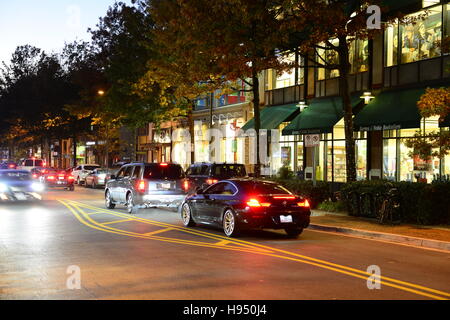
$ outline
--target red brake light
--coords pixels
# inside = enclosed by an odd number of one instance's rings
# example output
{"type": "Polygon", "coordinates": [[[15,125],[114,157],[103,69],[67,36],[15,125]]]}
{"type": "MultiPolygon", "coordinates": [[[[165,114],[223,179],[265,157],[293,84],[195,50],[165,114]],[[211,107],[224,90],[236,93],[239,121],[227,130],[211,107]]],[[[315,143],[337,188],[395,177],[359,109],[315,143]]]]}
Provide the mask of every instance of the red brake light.
{"type": "Polygon", "coordinates": [[[273,196],[274,199],[287,199],[292,200],[296,198],[295,196],[273,196]]]}
{"type": "Polygon", "coordinates": [[[186,192],[189,188],[189,183],[186,179],[183,183],[183,188],[186,192]]]}
{"type": "Polygon", "coordinates": [[[252,207],[268,207],[272,204],[268,203],[262,203],[257,200],[257,199],[251,198],[253,199],[248,199],[250,200],[246,202],[247,206],[252,207]]]}
{"type": "Polygon", "coordinates": [[[169,163],[160,163],[160,166],[164,166],[164,167],[169,165],[167,164],[169,163]]]}
{"type": "Polygon", "coordinates": [[[68,180],[74,180],[74,176],[70,175],[68,175],[68,180]]]}
{"type": "Polygon", "coordinates": [[[33,178],[37,178],[39,176],[37,174],[33,174],[32,176],[33,178]]]}
{"type": "Polygon", "coordinates": [[[139,180],[137,183],[137,190],[142,192],[145,191],[146,185],[144,180],[139,180]]]}
{"type": "Polygon", "coordinates": [[[305,199],[303,202],[299,202],[296,204],[300,207],[304,207],[309,208],[310,206],[309,202],[307,202],[309,201],[305,199]]]}
{"type": "Polygon", "coordinates": [[[11,164],[10,163],[9,168],[14,168],[14,166],[15,165],[11,164]]]}
{"type": "Polygon", "coordinates": [[[209,184],[211,185],[216,183],[219,181],[216,179],[208,179],[206,180],[207,184],[209,184]]]}

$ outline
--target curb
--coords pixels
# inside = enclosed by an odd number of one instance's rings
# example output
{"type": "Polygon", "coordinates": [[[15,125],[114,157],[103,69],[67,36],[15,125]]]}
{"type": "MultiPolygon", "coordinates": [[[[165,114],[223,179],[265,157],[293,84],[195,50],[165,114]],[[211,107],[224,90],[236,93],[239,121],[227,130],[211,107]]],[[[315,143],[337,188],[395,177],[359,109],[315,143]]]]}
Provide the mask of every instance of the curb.
{"type": "Polygon", "coordinates": [[[380,239],[405,244],[427,248],[436,249],[442,250],[450,252],[450,242],[449,242],[412,237],[401,235],[386,233],[356,229],[341,227],[324,225],[316,224],[310,224],[308,229],[323,231],[346,234],[356,236],[363,238],[372,239],[380,239]]]}

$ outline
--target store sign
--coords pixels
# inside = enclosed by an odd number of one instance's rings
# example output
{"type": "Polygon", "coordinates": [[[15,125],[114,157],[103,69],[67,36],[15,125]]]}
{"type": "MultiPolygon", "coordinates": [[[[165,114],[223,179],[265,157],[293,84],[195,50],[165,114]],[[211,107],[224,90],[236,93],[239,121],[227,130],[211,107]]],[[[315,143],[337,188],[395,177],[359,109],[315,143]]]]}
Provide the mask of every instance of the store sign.
{"type": "Polygon", "coordinates": [[[308,147],[312,147],[319,146],[320,144],[320,135],[318,134],[314,134],[312,135],[305,135],[305,146],[308,147]]]}

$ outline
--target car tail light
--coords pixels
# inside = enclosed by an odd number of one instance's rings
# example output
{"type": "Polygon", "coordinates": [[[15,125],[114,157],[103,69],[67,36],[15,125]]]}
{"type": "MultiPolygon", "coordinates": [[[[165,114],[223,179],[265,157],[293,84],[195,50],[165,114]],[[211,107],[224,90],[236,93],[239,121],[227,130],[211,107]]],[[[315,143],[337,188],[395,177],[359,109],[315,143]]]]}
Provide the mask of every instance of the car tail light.
{"type": "Polygon", "coordinates": [[[55,180],[55,176],[49,176],[48,175],[47,180],[55,180]]]}
{"type": "Polygon", "coordinates": [[[186,191],[188,191],[189,187],[189,183],[186,179],[183,183],[183,189],[186,191]]]}
{"type": "Polygon", "coordinates": [[[168,166],[168,163],[160,163],[160,166],[164,166],[164,167],[168,166]]]}
{"type": "Polygon", "coordinates": [[[69,177],[67,177],[69,181],[71,180],[75,180],[74,176],[70,175],[67,176],[69,177]]]}
{"type": "Polygon", "coordinates": [[[210,185],[217,183],[219,181],[216,179],[208,179],[207,178],[206,183],[210,185]]]}
{"type": "Polygon", "coordinates": [[[14,168],[14,166],[15,165],[11,164],[10,163],[9,168],[14,168]]]}
{"type": "Polygon", "coordinates": [[[292,200],[296,198],[295,196],[273,196],[274,199],[279,199],[292,200]]]}
{"type": "Polygon", "coordinates": [[[38,175],[37,174],[33,174],[32,177],[34,178],[38,178],[38,175]]]}
{"type": "Polygon", "coordinates": [[[272,204],[268,203],[261,202],[256,199],[252,198],[253,199],[249,199],[246,203],[248,207],[268,207],[272,204]]]}
{"type": "Polygon", "coordinates": [[[305,199],[304,201],[300,202],[297,203],[298,206],[301,207],[309,208],[310,206],[309,202],[307,202],[309,201],[305,199]]]}
{"type": "Polygon", "coordinates": [[[137,183],[137,190],[142,192],[145,191],[146,187],[146,185],[145,180],[138,180],[137,183]]]}

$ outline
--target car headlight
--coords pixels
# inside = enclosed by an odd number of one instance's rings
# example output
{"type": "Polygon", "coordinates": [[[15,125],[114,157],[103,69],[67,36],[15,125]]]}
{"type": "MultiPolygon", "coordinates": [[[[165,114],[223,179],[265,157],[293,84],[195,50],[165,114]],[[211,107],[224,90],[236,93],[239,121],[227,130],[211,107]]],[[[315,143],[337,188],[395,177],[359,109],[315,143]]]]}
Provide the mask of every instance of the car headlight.
{"type": "Polygon", "coordinates": [[[5,184],[4,183],[0,183],[0,192],[7,192],[8,190],[8,186],[5,184]]]}
{"type": "Polygon", "coordinates": [[[45,188],[43,184],[39,183],[34,183],[31,185],[31,189],[32,187],[33,191],[40,192],[44,191],[44,187],[45,188]]]}

